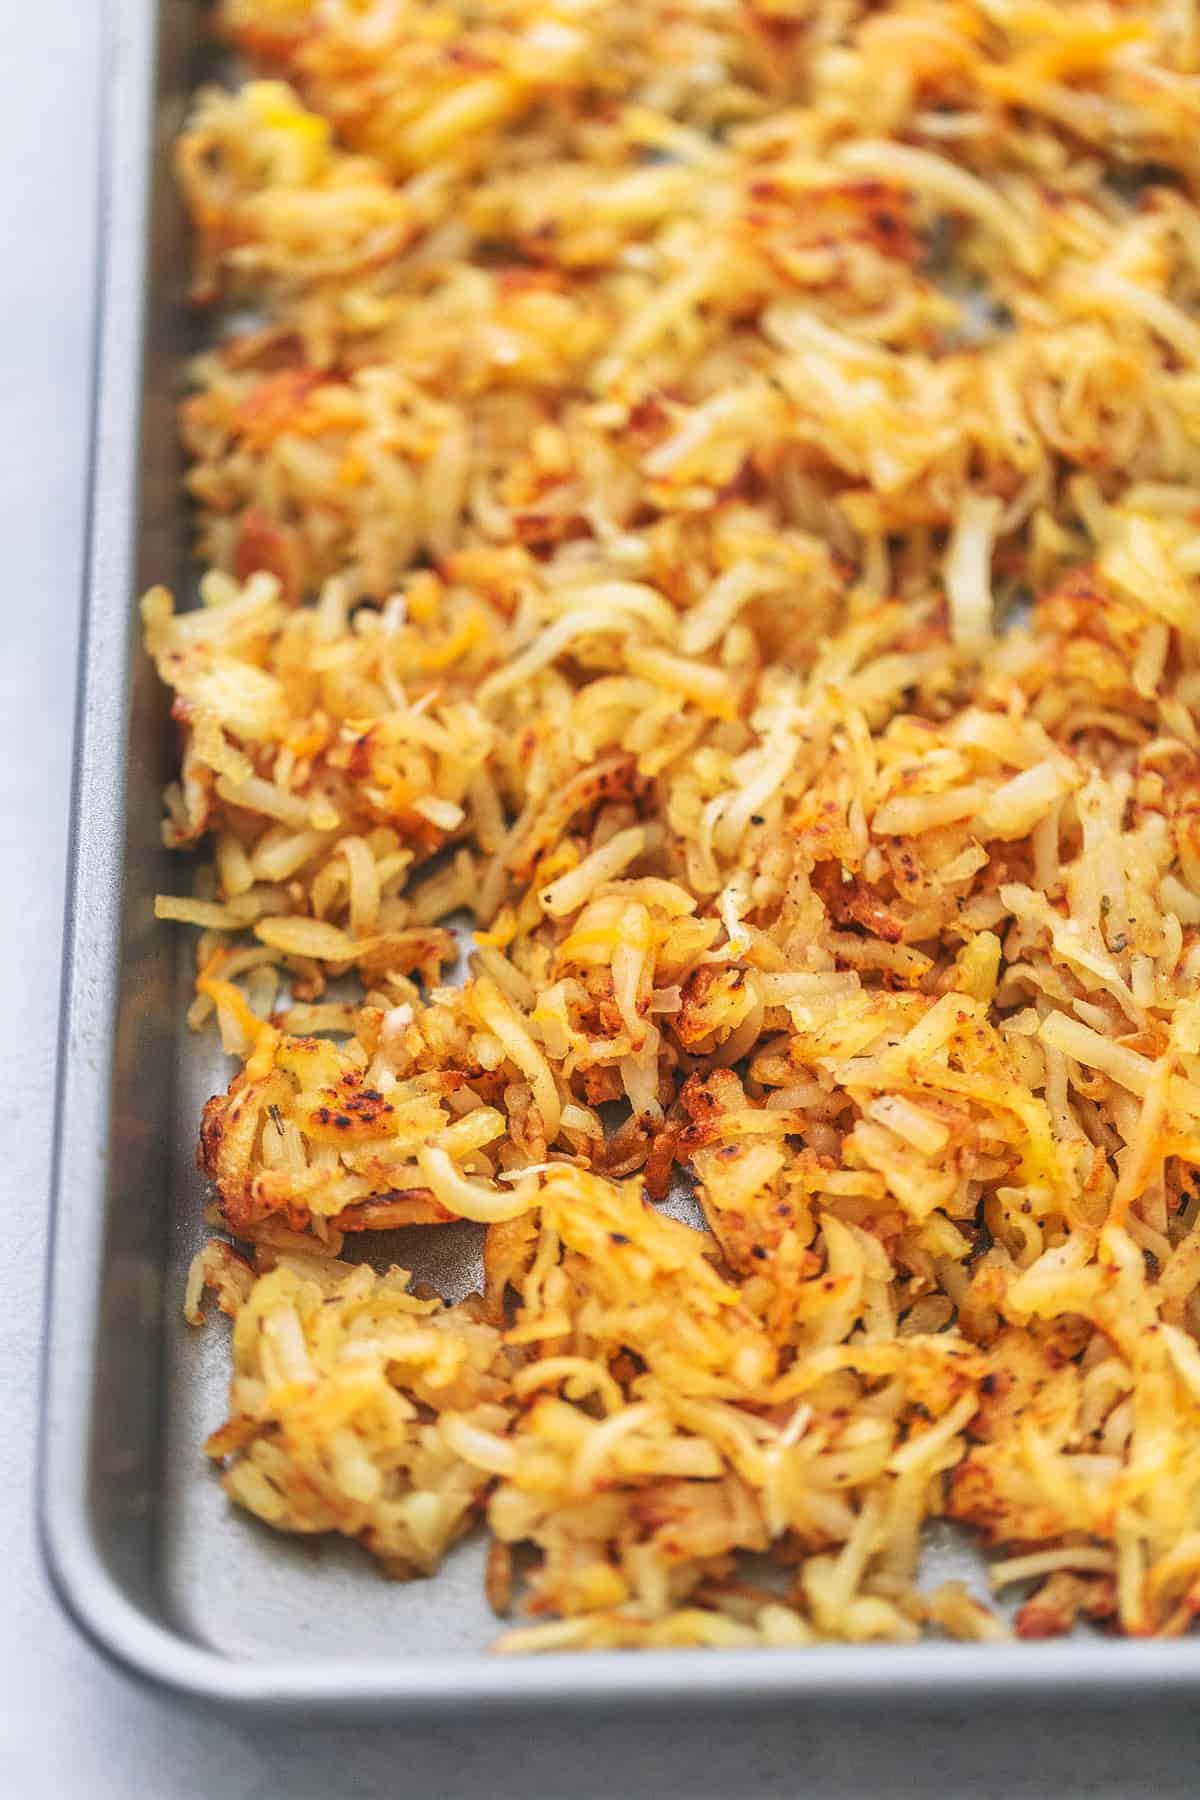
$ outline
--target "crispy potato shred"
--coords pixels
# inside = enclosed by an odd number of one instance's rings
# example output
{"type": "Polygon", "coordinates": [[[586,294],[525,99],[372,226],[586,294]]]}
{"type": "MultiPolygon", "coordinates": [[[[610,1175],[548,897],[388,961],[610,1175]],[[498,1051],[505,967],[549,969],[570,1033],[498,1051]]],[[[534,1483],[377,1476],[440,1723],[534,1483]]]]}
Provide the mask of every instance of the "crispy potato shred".
{"type": "Polygon", "coordinates": [[[896,0],[222,0],[215,18],[245,64],[240,87],[198,95],[177,156],[196,231],[195,297],[221,315],[181,411],[205,574],[195,609],[156,588],[143,601],[146,644],[173,696],[183,755],[166,803],[167,843],[206,851],[190,894],[159,897],[159,916],[199,928],[194,1028],[214,1027],[241,1070],[205,1110],[200,1151],[227,1233],[196,1260],[186,1310],[199,1320],[207,1288],[234,1319],[231,1413],[209,1443],[233,1500],[280,1530],[356,1537],[396,1576],[426,1574],[481,1519],[492,1535],[486,1586],[513,1649],[1003,1637],[1008,1617],[961,1584],[921,1585],[922,1527],[936,1519],[971,1528],[1028,1638],[1094,1621],[1131,1635],[1183,1633],[1200,1606],[1200,23],[1190,5],[896,0]],[[447,1305],[399,1269],[341,1260],[350,1233],[461,1220],[486,1227],[485,1293],[447,1305]]]}

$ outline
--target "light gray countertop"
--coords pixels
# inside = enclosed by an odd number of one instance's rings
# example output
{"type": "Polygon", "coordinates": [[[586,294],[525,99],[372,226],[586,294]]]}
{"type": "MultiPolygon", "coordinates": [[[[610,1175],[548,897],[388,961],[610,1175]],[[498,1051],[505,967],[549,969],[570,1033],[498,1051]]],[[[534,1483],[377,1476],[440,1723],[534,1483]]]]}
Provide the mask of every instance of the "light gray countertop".
{"type": "Polygon", "coordinates": [[[224,1800],[395,1795],[586,1800],[587,1795],[699,1800],[709,1796],[912,1796],[1184,1795],[1196,1791],[1196,1709],[1147,1706],[1065,1714],[1050,1693],[1038,1710],[940,1709],[888,1719],[812,1713],[698,1717],[687,1726],[641,1717],[635,1726],[548,1716],[515,1726],[473,1721],[427,1731],[266,1728],[188,1714],[126,1683],[77,1638],[52,1601],[36,1553],[31,1496],[74,692],[86,478],[101,53],[100,0],[8,0],[0,48],[0,536],[4,548],[0,676],[0,1016],[9,1024],[0,1090],[4,1126],[0,1220],[0,1372],[5,1397],[0,1452],[0,1796],[5,1800],[214,1797],[224,1800]]]}

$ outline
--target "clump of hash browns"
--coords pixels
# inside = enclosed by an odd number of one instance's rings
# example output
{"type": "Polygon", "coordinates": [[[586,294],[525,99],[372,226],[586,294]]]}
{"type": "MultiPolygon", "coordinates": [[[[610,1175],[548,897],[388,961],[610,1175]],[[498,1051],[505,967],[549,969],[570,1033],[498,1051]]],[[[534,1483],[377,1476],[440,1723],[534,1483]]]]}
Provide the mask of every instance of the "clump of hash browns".
{"type": "Polygon", "coordinates": [[[191,894],[159,898],[159,915],[199,928],[194,1028],[214,1027],[241,1069],[205,1110],[200,1152],[225,1232],[197,1257],[185,1304],[198,1322],[207,1288],[234,1319],[230,1417],[208,1443],[233,1500],[279,1530],[356,1537],[395,1576],[426,1574],[481,1519],[491,1533],[487,1592],[515,1649],[1002,1637],[1011,1627],[962,1585],[920,1586],[921,1529],[936,1518],[974,1529],[997,1590],[1027,1583],[1016,1632],[1047,1636],[1088,1618],[1129,1634],[1180,1634],[1200,1611],[1200,30],[1192,8],[1105,0],[890,0],[220,0],[215,21],[247,66],[241,87],[198,95],[177,158],[196,228],[195,299],[222,317],[181,410],[204,576],[195,610],[156,588],[143,603],[147,648],[173,693],[183,758],[167,798],[166,841],[208,852],[191,894]],[[464,1219],[487,1226],[485,1292],[450,1306],[397,1269],[341,1260],[347,1234],[464,1219]],[[706,1230],[660,1207],[690,1184],[706,1230]],[[473,925],[465,979],[453,919],[473,925]]]}

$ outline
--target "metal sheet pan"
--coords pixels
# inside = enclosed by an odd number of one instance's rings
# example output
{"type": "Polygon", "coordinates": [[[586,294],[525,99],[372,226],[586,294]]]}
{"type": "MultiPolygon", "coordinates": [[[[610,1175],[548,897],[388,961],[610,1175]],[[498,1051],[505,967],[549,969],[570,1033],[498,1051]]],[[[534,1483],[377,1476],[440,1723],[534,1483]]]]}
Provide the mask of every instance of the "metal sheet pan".
{"type": "MultiPolygon", "coordinates": [[[[193,1700],[296,1713],[405,1716],[502,1707],[718,1707],[839,1701],[881,1708],[934,1696],[1003,1700],[1067,1689],[1076,1697],[1200,1687],[1200,1642],[880,1646],[791,1651],[599,1653],[505,1661],[484,1654],[495,1627],[482,1598],[480,1547],[464,1544],[434,1580],[397,1587],[380,1579],[353,1545],[313,1546],[276,1536],[228,1507],[198,1445],[222,1413],[228,1362],[224,1327],[193,1331],[179,1317],[185,1269],[202,1236],[203,1191],[192,1154],[200,1103],[229,1077],[215,1047],[182,1029],[191,958],[187,935],[153,921],[154,891],[179,882],[160,845],[160,794],[176,753],[167,700],[140,649],[134,601],[156,579],[185,590],[193,578],[173,416],[182,364],[197,331],[186,304],[187,228],[170,173],[170,146],[191,91],[210,63],[200,0],[110,0],[110,93],[105,212],[107,248],[96,410],[92,529],[74,803],[74,845],[63,1022],[41,1476],[41,1525],[48,1566],[62,1601],[84,1631],[123,1667],[193,1700]]],[[[468,1290],[478,1273],[479,1233],[466,1227],[409,1233],[382,1248],[452,1295],[468,1290]]],[[[931,1546],[938,1576],[962,1572],[964,1549],[948,1536],[931,1546]]]]}

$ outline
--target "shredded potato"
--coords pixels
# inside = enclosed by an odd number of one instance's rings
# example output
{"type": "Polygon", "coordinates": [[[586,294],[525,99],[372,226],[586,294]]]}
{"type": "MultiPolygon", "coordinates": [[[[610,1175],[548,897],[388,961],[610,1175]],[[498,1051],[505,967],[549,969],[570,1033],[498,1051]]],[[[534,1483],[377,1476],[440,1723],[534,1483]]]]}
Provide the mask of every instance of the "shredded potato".
{"type": "Polygon", "coordinates": [[[233,1499],[279,1530],[344,1533],[400,1575],[426,1574],[480,1517],[493,1535],[487,1585],[510,1650],[1004,1637],[1008,1622],[959,1583],[921,1588],[921,1528],[939,1518],[972,1529],[1027,1638],[1097,1620],[1133,1635],[1183,1633],[1200,1610],[1200,787],[1200,36],[1188,8],[1091,0],[709,7],[698,0],[548,7],[535,0],[221,0],[217,22],[250,67],[238,89],[200,93],[177,154],[196,229],[196,298],[234,309],[181,408],[205,574],[194,610],[156,588],[142,602],[147,648],[173,695],[183,751],[166,803],[166,842],[212,853],[191,894],[159,897],[158,916],[199,930],[194,1028],[214,1027],[241,1070],[205,1110],[200,1153],[228,1233],[196,1258],[184,1303],[198,1321],[206,1288],[235,1320],[230,1417],[208,1443],[233,1499]],[[487,1227],[485,1294],[443,1305],[394,1270],[340,1262],[346,1234],[467,1219],[487,1227]],[[659,1209],[690,1183],[704,1229],[659,1209]],[[740,1552],[772,1558],[776,1577],[747,1579],[740,1552]],[[451,915],[472,922],[465,972],[451,915]]]}

